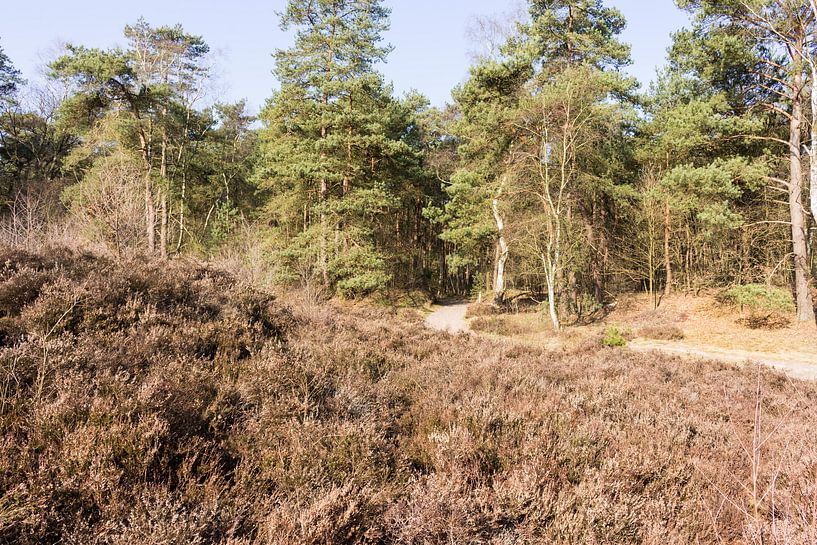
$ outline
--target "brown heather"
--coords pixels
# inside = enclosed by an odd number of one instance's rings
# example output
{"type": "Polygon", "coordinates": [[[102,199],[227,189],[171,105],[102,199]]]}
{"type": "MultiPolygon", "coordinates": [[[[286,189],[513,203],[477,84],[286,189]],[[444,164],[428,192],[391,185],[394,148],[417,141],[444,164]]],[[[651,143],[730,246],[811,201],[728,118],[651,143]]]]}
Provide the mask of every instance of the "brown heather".
{"type": "Polygon", "coordinates": [[[60,249],[39,255],[5,250],[0,257],[0,542],[12,544],[258,544],[809,543],[817,543],[817,385],[791,381],[768,371],[587,346],[578,351],[549,352],[491,341],[429,332],[412,315],[355,308],[292,309],[223,273],[183,261],[165,266],[136,261],[120,264],[60,249]]]}

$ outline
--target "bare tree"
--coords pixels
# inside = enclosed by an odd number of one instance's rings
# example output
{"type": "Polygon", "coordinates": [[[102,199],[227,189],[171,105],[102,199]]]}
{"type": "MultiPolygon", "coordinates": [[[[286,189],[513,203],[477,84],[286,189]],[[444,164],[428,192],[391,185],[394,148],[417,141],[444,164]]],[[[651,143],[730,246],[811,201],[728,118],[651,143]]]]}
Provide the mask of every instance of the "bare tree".
{"type": "Polygon", "coordinates": [[[471,45],[469,56],[474,64],[487,59],[496,59],[501,57],[501,48],[517,30],[517,26],[528,19],[528,15],[526,11],[526,3],[519,0],[514,0],[506,11],[492,15],[484,16],[474,16],[470,19],[466,28],[466,37],[471,45]]]}

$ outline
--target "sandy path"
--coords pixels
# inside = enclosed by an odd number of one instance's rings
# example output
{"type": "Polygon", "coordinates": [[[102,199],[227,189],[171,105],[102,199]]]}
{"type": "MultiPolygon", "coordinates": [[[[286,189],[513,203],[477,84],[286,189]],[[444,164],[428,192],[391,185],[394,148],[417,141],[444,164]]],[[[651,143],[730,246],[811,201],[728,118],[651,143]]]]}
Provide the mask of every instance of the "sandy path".
{"type": "Polygon", "coordinates": [[[779,370],[792,377],[811,380],[817,380],[817,359],[813,355],[794,352],[768,353],[705,346],[697,346],[679,342],[647,340],[636,340],[627,344],[629,349],[641,352],[647,352],[656,351],[664,353],[688,357],[714,360],[737,364],[760,363],[779,370]]]}
{"type": "Polygon", "coordinates": [[[467,308],[469,304],[466,302],[453,302],[437,305],[432,313],[428,315],[425,321],[427,327],[440,331],[446,331],[452,333],[468,332],[470,329],[466,317],[467,308]]]}
{"type": "MultiPolygon", "coordinates": [[[[779,370],[792,377],[802,379],[817,380],[817,357],[809,354],[793,352],[767,353],[688,344],[681,342],[648,340],[638,339],[627,344],[629,349],[644,353],[655,351],[667,354],[685,357],[706,359],[738,364],[760,363],[779,370]]],[[[466,316],[468,303],[461,301],[438,304],[432,313],[428,315],[425,321],[427,327],[439,331],[454,333],[469,332],[470,328],[466,316]]]]}

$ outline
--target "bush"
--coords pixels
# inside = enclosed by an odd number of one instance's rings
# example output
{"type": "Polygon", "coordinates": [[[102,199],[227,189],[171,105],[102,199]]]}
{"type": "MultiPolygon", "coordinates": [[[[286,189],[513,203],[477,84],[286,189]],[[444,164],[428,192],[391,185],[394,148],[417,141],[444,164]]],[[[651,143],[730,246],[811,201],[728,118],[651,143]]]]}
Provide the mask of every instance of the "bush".
{"type": "Polygon", "coordinates": [[[489,303],[471,303],[466,310],[466,317],[467,319],[500,315],[504,313],[504,309],[489,303]]]}
{"type": "Polygon", "coordinates": [[[627,333],[617,326],[613,325],[606,328],[602,341],[602,345],[608,347],[623,347],[627,345],[627,333]]]}
{"type": "Polygon", "coordinates": [[[738,307],[743,314],[748,308],[748,316],[741,318],[738,322],[751,329],[765,329],[769,330],[782,329],[789,326],[791,321],[791,315],[795,309],[795,303],[790,291],[762,284],[750,284],[748,285],[734,286],[722,294],[719,298],[722,302],[738,307]]]}
{"type": "Polygon", "coordinates": [[[649,339],[659,340],[676,341],[683,340],[685,337],[684,331],[677,326],[671,325],[656,325],[641,328],[638,332],[638,336],[649,339]]]}
{"type": "Polygon", "coordinates": [[[719,299],[723,302],[739,307],[741,311],[748,309],[753,312],[767,312],[790,313],[794,311],[795,307],[794,299],[788,290],[783,289],[763,284],[737,285],[722,293],[719,299]]]}

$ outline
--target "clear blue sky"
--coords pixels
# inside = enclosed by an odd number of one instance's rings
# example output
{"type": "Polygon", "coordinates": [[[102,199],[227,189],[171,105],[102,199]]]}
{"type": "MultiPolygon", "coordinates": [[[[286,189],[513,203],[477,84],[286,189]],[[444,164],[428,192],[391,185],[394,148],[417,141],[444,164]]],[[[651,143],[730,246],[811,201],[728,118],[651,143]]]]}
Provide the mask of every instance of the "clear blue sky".
{"type": "MultiPolygon", "coordinates": [[[[248,99],[254,111],[260,107],[277,84],[271,73],[273,50],[289,46],[289,37],[279,29],[275,12],[283,9],[286,0],[143,0],[136,2],[101,0],[31,0],[20,2],[9,2],[3,7],[0,22],[0,44],[26,78],[35,79],[44,61],[49,59],[60,41],[99,47],[107,47],[123,43],[121,28],[143,16],[153,25],[181,23],[188,32],[202,35],[218,54],[219,82],[214,92],[222,100],[248,99]]],[[[400,94],[413,88],[423,92],[437,106],[450,100],[450,89],[465,79],[470,60],[467,52],[472,48],[465,30],[472,17],[508,11],[513,0],[385,0],[392,9],[392,29],[385,38],[396,48],[382,70],[400,94]]],[[[657,67],[663,64],[671,33],[685,25],[688,18],[669,0],[608,0],[607,4],[620,8],[629,22],[623,38],[632,45],[634,62],[629,71],[645,84],[653,78],[657,67]]]]}

